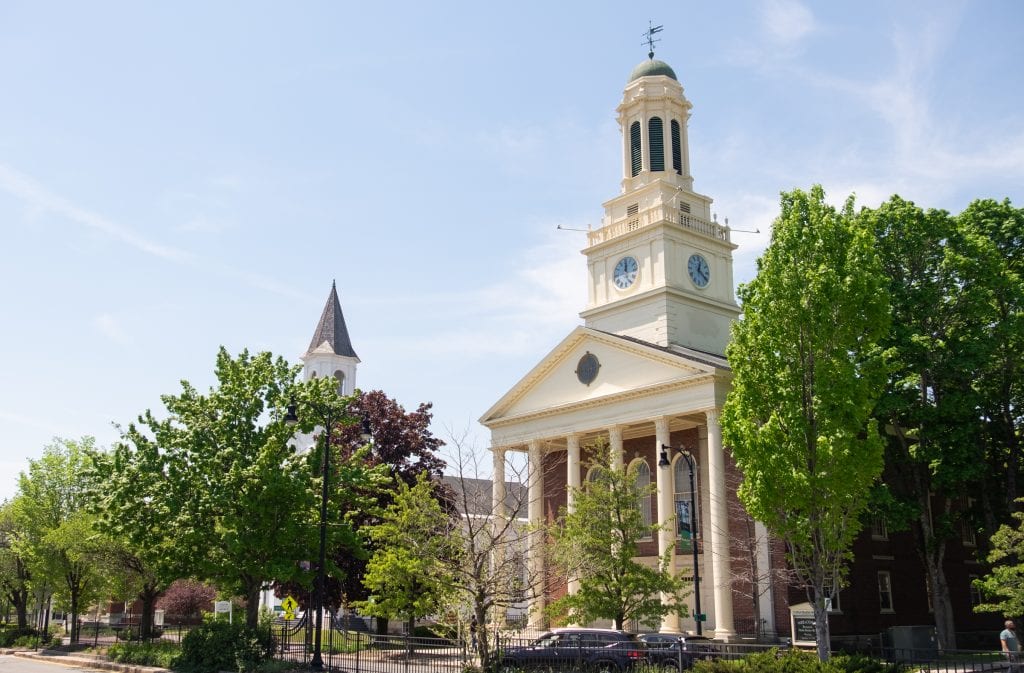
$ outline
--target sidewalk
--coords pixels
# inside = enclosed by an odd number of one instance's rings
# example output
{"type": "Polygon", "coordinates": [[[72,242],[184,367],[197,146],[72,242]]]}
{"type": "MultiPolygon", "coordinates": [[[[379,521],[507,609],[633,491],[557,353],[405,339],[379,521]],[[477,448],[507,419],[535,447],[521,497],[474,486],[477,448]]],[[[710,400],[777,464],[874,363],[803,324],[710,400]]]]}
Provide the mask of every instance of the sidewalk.
{"type": "Polygon", "coordinates": [[[2,653],[39,661],[43,661],[103,670],[116,671],[122,673],[172,673],[169,669],[143,666],[113,662],[104,657],[75,653],[67,653],[51,650],[34,651],[20,650],[7,650],[2,653]]]}

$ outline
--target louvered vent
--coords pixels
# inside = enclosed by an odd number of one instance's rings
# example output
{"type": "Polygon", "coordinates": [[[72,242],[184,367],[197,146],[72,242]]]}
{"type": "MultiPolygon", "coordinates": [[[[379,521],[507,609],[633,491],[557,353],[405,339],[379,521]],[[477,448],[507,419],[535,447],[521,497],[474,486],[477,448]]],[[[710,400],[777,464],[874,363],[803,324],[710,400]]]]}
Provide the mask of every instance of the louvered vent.
{"type": "Polygon", "coordinates": [[[687,213],[687,214],[691,213],[691,208],[690,204],[686,202],[680,201],[680,209],[683,213],[687,213]]]}
{"type": "Polygon", "coordinates": [[[631,176],[637,176],[642,168],[641,130],[640,122],[636,121],[630,127],[630,142],[631,176]]]}
{"type": "Polygon", "coordinates": [[[650,156],[650,171],[665,171],[664,158],[663,123],[660,117],[653,117],[649,120],[648,125],[650,156]]]}
{"type": "Polygon", "coordinates": [[[671,120],[670,127],[672,146],[672,156],[673,168],[677,174],[682,174],[681,149],[681,139],[680,126],[678,120],[671,120]]]}
{"type": "Polygon", "coordinates": [[[640,224],[640,219],[638,216],[638,204],[631,204],[627,206],[627,231],[633,231],[639,228],[640,224]]]}

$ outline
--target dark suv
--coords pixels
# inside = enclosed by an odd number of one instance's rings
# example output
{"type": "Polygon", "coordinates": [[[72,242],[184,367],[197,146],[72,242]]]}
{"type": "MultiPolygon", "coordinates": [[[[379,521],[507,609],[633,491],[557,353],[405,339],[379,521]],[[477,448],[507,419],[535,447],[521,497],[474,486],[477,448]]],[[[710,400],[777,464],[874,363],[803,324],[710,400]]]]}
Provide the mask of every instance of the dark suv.
{"type": "Polygon", "coordinates": [[[499,658],[498,670],[503,673],[527,669],[544,669],[564,671],[575,670],[584,670],[596,673],[616,673],[632,669],[634,665],[646,662],[647,648],[635,635],[623,631],[607,629],[559,628],[545,633],[538,638],[526,644],[503,643],[504,647],[499,658]]]}
{"type": "Polygon", "coordinates": [[[648,662],[655,666],[674,669],[680,671],[691,668],[696,660],[715,658],[716,651],[711,639],[701,636],[686,636],[679,634],[659,633],[639,634],[638,639],[646,644],[648,651],[648,662]]]}

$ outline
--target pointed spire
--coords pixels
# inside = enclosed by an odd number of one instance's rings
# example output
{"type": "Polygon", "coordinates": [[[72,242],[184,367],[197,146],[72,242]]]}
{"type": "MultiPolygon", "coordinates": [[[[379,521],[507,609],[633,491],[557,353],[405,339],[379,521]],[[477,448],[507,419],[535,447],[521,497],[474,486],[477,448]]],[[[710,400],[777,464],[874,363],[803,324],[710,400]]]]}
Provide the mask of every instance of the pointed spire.
{"type": "Polygon", "coordinates": [[[332,280],[332,288],[307,352],[312,352],[326,342],[336,355],[355,358],[359,359],[352,346],[340,304],[336,288],[336,283],[332,280]]]}

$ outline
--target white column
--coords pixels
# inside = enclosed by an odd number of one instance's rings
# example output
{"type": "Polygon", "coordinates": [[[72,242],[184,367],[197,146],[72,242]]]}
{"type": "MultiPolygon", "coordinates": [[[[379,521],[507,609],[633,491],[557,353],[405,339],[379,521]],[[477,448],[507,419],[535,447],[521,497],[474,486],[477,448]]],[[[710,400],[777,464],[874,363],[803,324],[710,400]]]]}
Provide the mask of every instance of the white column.
{"type": "MultiPolygon", "coordinates": [[[[667,550],[671,550],[668,560],[667,570],[674,575],[676,571],[675,556],[675,546],[676,530],[674,514],[674,483],[672,465],[664,467],[657,466],[658,512],[658,522],[662,529],[659,534],[659,551],[663,556],[667,550]]],[[[662,447],[670,445],[669,420],[666,416],[655,420],[655,465],[660,461],[662,447]]],[[[670,614],[662,617],[661,632],[679,632],[679,619],[677,614],[670,614]]],[[[667,594],[662,594],[661,601],[666,602],[671,600],[667,594]]],[[[671,459],[672,452],[670,448],[666,455],[671,459]]]]}
{"type": "Polygon", "coordinates": [[[569,512],[575,511],[575,492],[581,487],[581,465],[579,435],[575,434],[571,434],[567,436],[567,508],[569,512]]]}
{"type": "Polygon", "coordinates": [[[621,469],[623,465],[623,435],[621,426],[614,426],[609,429],[609,439],[611,454],[611,469],[616,470],[621,469]]]}
{"type": "Polygon", "coordinates": [[[506,493],[505,467],[506,461],[506,448],[502,448],[492,447],[493,471],[492,496],[492,507],[493,513],[496,518],[503,518],[507,516],[506,493]]]}
{"type": "MultiPolygon", "coordinates": [[[[505,528],[508,515],[505,472],[506,462],[506,447],[492,447],[493,474],[492,487],[492,524],[495,541],[505,528]]],[[[495,568],[505,568],[507,563],[506,551],[507,547],[503,544],[495,544],[492,553],[492,563],[495,568]]],[[[499,628],[504,627],[506,620],[506,608],[496,606],[491,615],[492,622],[499,628]]]]}
{"type": "MultiPolygon", "coordinates": [[[[531,583],[534,589],[530,609],[529,624],[531,628],[542,629],[545,623],[544,609],[546,604],[546,587],[544,561],[543,533],[537,530],[530,533],[529,558],[531,583]]],[[[529,465],[528,470],[528,515],[531,525],[539,527],[543,522],[543,453],[540,441],[532,439],[528,446],[529,465]]]]}
{"type": "Polygon", "coordinates": [[[757,541],[756,568],[760,584],[758,588],[760,592],[758,601],[759,613],[757,618],[761,619],[764,629],[762,635],[766,638],[775,638],[777,635],[774,616],[774,585],[771,569],[771,558],[769,540],[767,529],[761,522],[755,521],[755,537],[757,541]]]}
{"type": "Polygon", "coordinates": [[[711,546],[714,577],[715,637],[721,639],[729,638],[735,634],[734,629],[730,561],[730,548],[724,453],[718,410],[706,411],[708,434],[708,454],[711,546]]]}
{"type": "MultiPolygon", "coordinates": [[[[567,438],[567,510],[571,512],[575,511],[575,492],[581,487],[580,452],[579,434],[569,434],[567,438]]],[[[579,588],[579,580],[575,577],[569,577],[567,587],[568,594],[575,594],[579,588]]]]}

